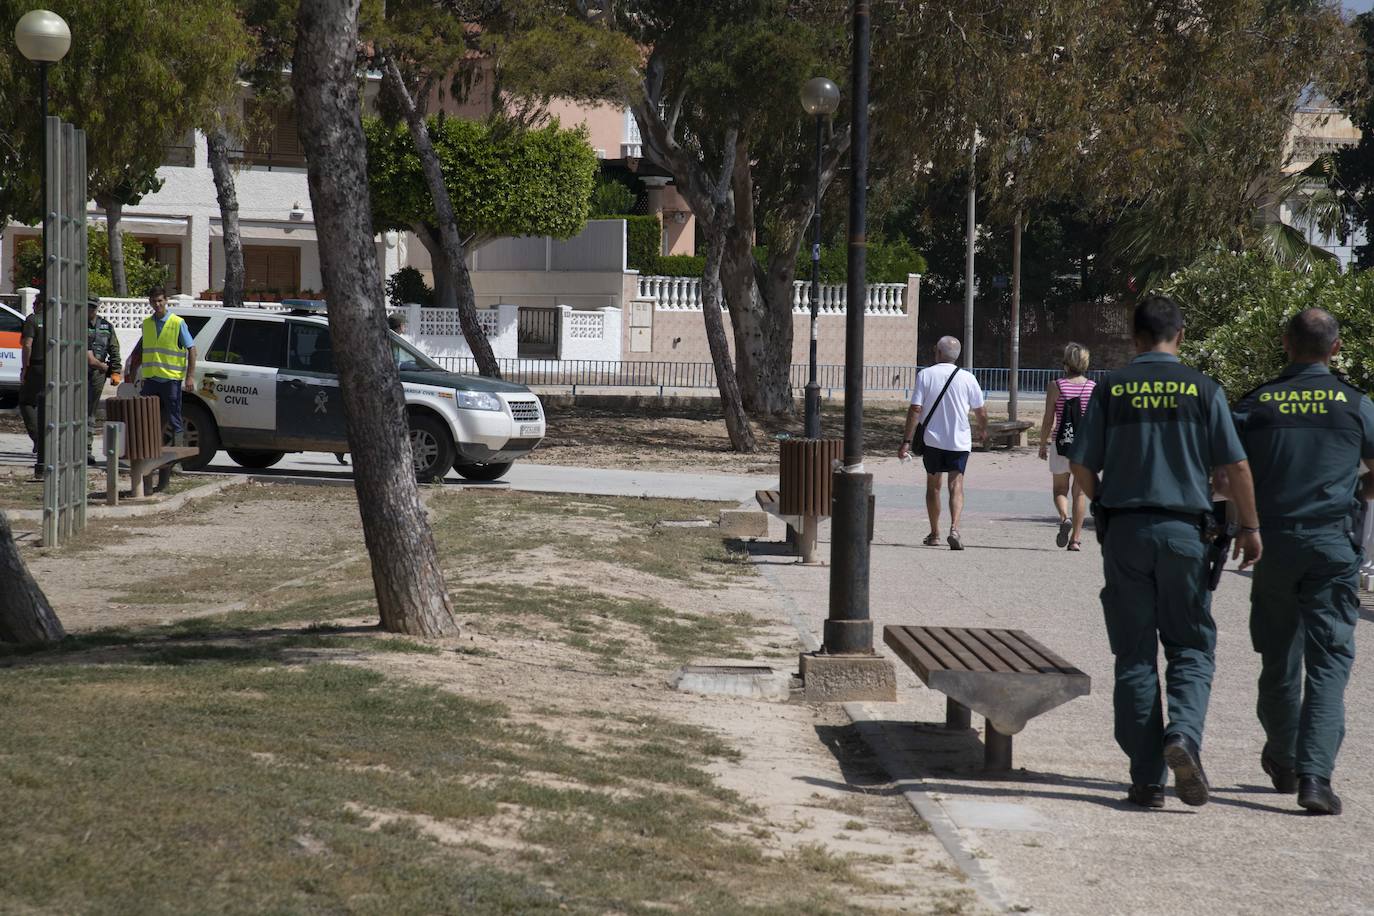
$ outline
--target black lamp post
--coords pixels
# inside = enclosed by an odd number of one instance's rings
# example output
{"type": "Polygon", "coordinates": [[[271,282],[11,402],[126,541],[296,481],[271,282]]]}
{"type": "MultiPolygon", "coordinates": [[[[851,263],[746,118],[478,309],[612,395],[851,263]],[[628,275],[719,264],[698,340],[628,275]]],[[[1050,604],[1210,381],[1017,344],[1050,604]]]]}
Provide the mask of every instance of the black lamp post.
{"type": "Polygon", "coordinates": [[[71,35],[67,23],[57,14],[48,10],[39,9],[28,12],[16,24],[14,35],[20,53],[27,59],[39,64],[41,123],[44,139],[44,150],[41,177],[40,204],[44,215],[42,228],[45,272],[51,256],[48,237],[47,166],[48,159],[47,138],[47,107],[48,97],[47,76],[48,64],[60,61],[70,49],[71,35]]]}
{"type": "Polygon", "coordinates": [[[810,300],[809,376],[805,391],[805,437],[815,439],[821,436],[819,386],[817,376],[817,318],[820,293],[819,267],[821,239],[821,183],[824,122],[838,107],[840,96],[839,88],[829,78],[817,77],[807,81],[801,89],[800,98],[804,110],[815,118],[816,153],[814,238],[811,255],[812,265],[812,280],[810,300]]]}

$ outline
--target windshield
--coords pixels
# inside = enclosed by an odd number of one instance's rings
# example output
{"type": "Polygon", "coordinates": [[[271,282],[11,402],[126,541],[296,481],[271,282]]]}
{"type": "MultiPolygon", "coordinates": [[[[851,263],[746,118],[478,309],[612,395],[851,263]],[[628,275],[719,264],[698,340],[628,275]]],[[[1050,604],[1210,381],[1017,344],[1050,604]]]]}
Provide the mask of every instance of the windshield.
{"type": "Polygon", "coordinates": [[[445,371],[429,357],[419,351],[406,341],[393,332],[390,332],[390,342],[393,359],[398,369],[411,371],[426,370],[445,371]]]}

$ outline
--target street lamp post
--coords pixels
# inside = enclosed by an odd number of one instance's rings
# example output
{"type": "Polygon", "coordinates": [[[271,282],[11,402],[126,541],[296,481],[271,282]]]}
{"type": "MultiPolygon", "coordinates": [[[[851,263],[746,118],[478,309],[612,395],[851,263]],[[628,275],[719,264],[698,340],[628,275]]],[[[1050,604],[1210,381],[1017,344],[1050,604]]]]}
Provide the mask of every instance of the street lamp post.
{"type": "Polygon", "coordinates": [[[41,187],[40,200],[44,215],[42,229],[45,270],[51,259],[48,231],[47,170],[48,166],[47,127],[48,88],[47,83],[48,66],[61,60],[70,49],[71,35],[67,23],[57,14],[48,10],[39,9],[28,12],[16,24],[14,35],[17,47],[25,58],[39,64],[41,121],[44,138],[44,153],[41,174],[41,187]]]}
{"type": "Polygon", "coordinates": [[[838,87],[829,78],[817,77],[805,82],[799,95],[804,110],[815,118],[816,153],[814,235],[811,255],[812,265],[812,279],[810,301],[809,374],[805,392],[805,437],[816,440],[821,436],[819,386],[817,376],[818,307],[820,292],[821,202],[822,161],[824,122],[838,107],[840,96],[838,87]]]}

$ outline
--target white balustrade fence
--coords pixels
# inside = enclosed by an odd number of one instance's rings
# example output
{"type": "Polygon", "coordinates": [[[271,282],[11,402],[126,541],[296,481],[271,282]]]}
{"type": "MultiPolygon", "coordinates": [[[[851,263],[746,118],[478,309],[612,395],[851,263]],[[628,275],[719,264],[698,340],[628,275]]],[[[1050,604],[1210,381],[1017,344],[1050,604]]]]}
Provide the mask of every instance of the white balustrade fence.
{"type": "MultiPolygon", "coordinates": [[[[701,308],[700,278],[689,277],[642,276],[638,280],[638,298],[654,301],[657,311],[695,311],[701,308]]],[[[903,283],[869,284],[866,288],[865,315],[880,317],[901,317],[907,314],[906,296],[908,285],[903,283]]],[[[821,284],[818,302],[818,315],[845,315],[847,302],[847,286],[840,284],[821,284]]],[[[809,314],[811,299],[811,285],[809,281],[795,280],[792,303],[794,314],[809,314]]]]}
{"type": "MultiPolygon", "coordinates": [[[[565,359],[619,360],[621,353],[621,310],[612,307],[585,311],[566,306],[559,306],[559,357],[565,359]]],[[[434,358],[470,358],[472,354],[459,323],[457,310],[410,305],[399,308],[387,307],[387,314],[404,314],[407,325],[406,335],[421,351],[434,358]]],[[[498,359],[516,359],[521,357],[518,330],[520,305],[501,304],[477,311],[478,321],[498,359]]],[[[99,313],[114,325],[124,355],[129,354],[139,337],[143,320],[152,313],[147,298],[101,298],[99,313]]],[[[177,296],[170,301],[171,311],[187,307],[222,307],[221,301],[195,300],[188,296],[177,296]]],[[[249,302],[244,306],[279,313],[290,308],[279,303],[249,302]]]]}

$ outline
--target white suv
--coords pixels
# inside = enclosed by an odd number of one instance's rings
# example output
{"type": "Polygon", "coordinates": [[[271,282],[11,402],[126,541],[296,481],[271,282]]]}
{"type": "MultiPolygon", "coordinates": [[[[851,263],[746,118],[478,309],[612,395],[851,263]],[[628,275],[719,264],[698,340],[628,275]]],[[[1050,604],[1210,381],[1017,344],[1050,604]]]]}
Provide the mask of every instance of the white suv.
{"type": "MultiPolygon", "coordinates": [[[[222,447],[236,463],[248,468],[266,468],[278,462],[287,451],[346,452],[349,448],[328,323],[321,314],[304,310],[276,313],[253,309],[194,307],[175,310],[186,322],[196,344],[195,394],[186,393],[182,407],[188,445],[199,447],[199,455],[181,464],[192,470],[204,467],[222,447]]],[[[525,386],[482,377],[449,373],[398,335],[388,332],[403,385],[417,478],[423,482],[442,478],[452,468],[469,480],[494,480],[506,474],[514,461],[532,451],[545,435],[545,420],[539,399],[525,386]]]]}
{"type": "Polygon", "coordinates": [[[13,408],[16,404],[20,384],[21,350],[20,338],[24,319],[19,312],[0,303],[0,408],[13,408]]]}

